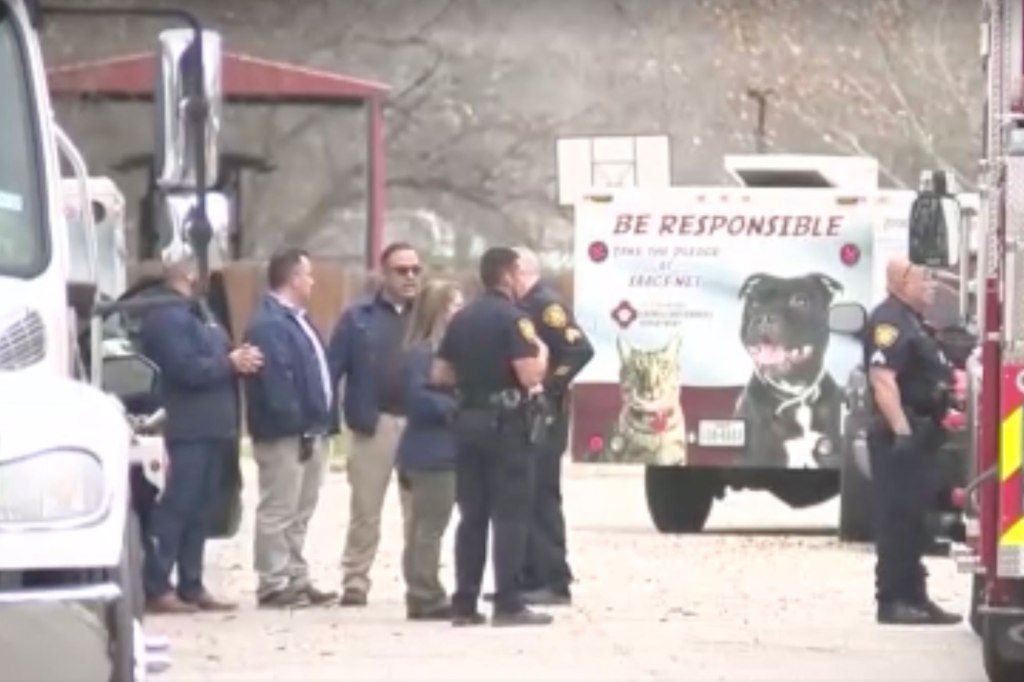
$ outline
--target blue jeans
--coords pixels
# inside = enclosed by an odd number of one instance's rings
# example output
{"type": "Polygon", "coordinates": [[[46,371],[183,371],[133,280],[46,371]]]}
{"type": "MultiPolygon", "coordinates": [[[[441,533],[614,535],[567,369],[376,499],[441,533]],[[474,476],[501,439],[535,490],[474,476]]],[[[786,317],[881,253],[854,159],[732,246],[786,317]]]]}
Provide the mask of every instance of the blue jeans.
{"type": "Polygon", "coordinates": [[[166,488],[153,511],[148,531],[150,542],[145,559],[144,585],[147,598],[157,598],[172,591],[171,572],[177,566],[177,594],[183,601],[196,602],[206,591],[202,581],[204,550],[210,515],[220,488],[226,457],[230,456],[233,442],[229,439],[184,440],[166,442],[170,469],[166,488]]]}

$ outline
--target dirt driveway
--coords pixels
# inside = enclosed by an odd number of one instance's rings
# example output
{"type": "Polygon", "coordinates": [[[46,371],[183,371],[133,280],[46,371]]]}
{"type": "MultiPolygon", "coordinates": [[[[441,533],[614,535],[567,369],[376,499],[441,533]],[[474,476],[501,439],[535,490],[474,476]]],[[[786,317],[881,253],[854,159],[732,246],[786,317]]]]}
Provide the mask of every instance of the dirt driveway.
{"type": "MultiPolygon", "coordinates": [[[[801,512],[790,511],[766,494],[733,494],[713,512],[711,533],[693,537],[667,537],[653,531],[647,518],[639,469],[589,469],[570,465],[565,491],[571,526],[572,563],[579,580],[574,608],[558,610],[554,627],[528,630],[454,629],[444,624],[406,623],[399,576],[400,522],[394,489],[389,496],[384,539],[369,607],[363,610],[325,609],[286,613],[256,611],[251,566],[252,491],[250,486],[245,527],[235,540],[213,544],[209,559],[211,586],[243,603],[243,610],[231,616],[152,618],[150,628],[172,638],[174,667],[158,680],[173,681],[483,680],[626,680],[868,682],[982,682],[980,645],[966,627],[922,630],[877,627],[871,597],[872,558],[866,548],[846,547],[814,530],[827,529],[836,517],[835,503],[801,512]],[[746,529],[788,529],[785,534],[749,535],[746,529]]],[[[309,554],[322,586],[337,587],[348,494],[343,475],[332,474],[311,531],[309,554]]],[[[948,559],[931,562],[933,593],[945,606],[962,609],[967,602],[966,579],[956,575],[948,559]]]]}

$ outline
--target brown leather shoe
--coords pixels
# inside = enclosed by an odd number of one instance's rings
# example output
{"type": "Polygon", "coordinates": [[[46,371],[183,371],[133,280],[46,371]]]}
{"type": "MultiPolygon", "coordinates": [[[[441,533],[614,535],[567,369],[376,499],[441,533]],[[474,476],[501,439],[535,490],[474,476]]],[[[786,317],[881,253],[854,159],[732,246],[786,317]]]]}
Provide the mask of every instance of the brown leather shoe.
{"type": "Polygon", "coordinates": [[[208,592],[203,592],[200,596],[194,603],[198,610],[206,612],[231,612],[237,610],[238,606],[232,602],[222,601],[216,598],[208,592]]]}
{"type": "Polygon", "coordinates": [[[172,592],[168,592],[164,594],[147,600],[146,610],[151,613],[156,614],[177,614],[194,613],[198,612],[200,607],[197,605],[182,601],[177,595],[172,592]]]}

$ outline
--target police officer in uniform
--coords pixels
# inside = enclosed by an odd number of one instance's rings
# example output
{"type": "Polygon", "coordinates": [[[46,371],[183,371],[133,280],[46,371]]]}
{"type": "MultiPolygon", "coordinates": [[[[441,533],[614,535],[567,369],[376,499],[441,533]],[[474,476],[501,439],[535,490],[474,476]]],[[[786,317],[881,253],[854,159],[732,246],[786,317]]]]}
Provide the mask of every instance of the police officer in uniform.
{"type": "Polygon", "coordinates": [[[531,508],[532,467],[531,444],[538,439],[534,397],[542,393],[548,352],[527,315],[516,304],[517,292],[523,290],[517,252],[507,247],[490,248],[481,258],[480,273],[486,292],[454,316],[442,340],[431,371],[432,384],[456,387],[459,406],[454,425],[457,442],[456,467],[456,499],[460,515],[455,544],[456,588],[451,600],[454,625],[475,625],[485,622],[477,609],[487,552],[488,528],[493,523],[495,593],[492,625],[547,625],[552,617],[527,609],[516,578],[522,566],[531,508]]]}
{"type": "Polygon", "coordinates": [[[546,438],[537,446],[533,496],[533,513],[528,537],[525,563],[519,580],[527,603],[550,605],[567,604],[571,602],[570,584],[573,578],[567,559],[566,527],[562,506],[561,481],[561,461],[568,444],[569,427],[568,410],[568,391],[570,382],[594,356],[593,347],[570,313],[562,304],[557,293],[540,281],[540,268],[536,253],[521,247],[516,249],[525,292],[520,302],[521,307],[528,313],[542,340],[550,350],[549,367],[544,382],[544,395],[550,412],[546,438]]]}
{"type": "Polygon", "coordinates": [[[937,452],[945,437],[941,420],[946,411],[953,373],[930,329],[925,324],[921,313],[934,297],[934,285],[930,271],[900,258],[889,261],[886,272],[889,295],[870,315],[864,339],[865,360],[873,398],[873,414],[867,434],[875,498],[877,621],[884,624],[956,624],[961,618],[942,609],[929,598],[926,585],[927,573],[921,560],[931,539],[924,523],[937,495],[937,452]]]}

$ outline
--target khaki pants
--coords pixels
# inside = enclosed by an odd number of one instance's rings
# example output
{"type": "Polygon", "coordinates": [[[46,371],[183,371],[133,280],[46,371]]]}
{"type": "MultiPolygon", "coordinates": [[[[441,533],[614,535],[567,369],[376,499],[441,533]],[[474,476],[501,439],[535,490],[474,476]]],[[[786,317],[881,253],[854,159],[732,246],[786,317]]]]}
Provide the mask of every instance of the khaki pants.
{"type": "MultiPolygon", "coordinates": [[[[347,475],[351,490],[349,523],[342,563],[344,589],[364,593],[368,592],[372,583],[369,574],[376,556],[380,541],[382,511],[388,486],[393,474],[398,440],[405,423],[404,418],[382,413],[378,423],[376,432],[372,437],[354,433],[351,446],[352,451],[347,464],[347,475]]],[[[408,520],[406,494],[400,495],[404,523],[408,520]]]]}
{"type": "Polygon", "coordinates": [[[441,544],[450,519],[455,499],[455,471],[404,471],[401,476],[405,484],[409,502],[409,521],[406,527],[405,544],[402,557],[403,573],[407,588],[406,595],[407,604],[411,607],[431,608],[446,605],[447,594],[439,578],[441,544]]]}
{"type": "Polygon", "coordinates": [[[323,479],[326,460],[324,439],[316,439],[312,458],[305,462],[299,462],[299,437],[253,443],[254,456],[258,467],[259,497],[255,522],[254,562],[258,578],[257,595],[261,597],[292,585],[300,588],[309,585],[308,565],[303,555],[303,549],[309,522],[316,508],[323,479]]]}

